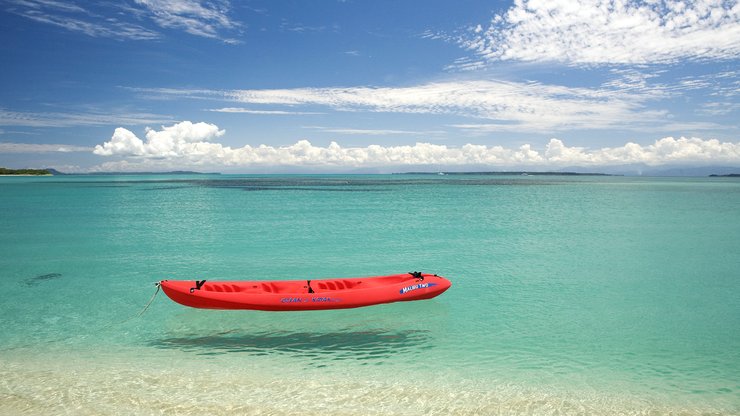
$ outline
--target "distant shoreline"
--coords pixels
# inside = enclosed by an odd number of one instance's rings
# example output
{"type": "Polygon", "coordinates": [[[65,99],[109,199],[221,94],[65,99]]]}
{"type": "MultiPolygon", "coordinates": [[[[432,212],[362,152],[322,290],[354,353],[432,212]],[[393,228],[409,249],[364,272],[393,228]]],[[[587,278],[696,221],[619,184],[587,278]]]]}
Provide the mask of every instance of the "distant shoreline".
{"type": "Polygon", "coordinates": [[[11,177],[15,176],[26,177],[47,176],[55,176],[50,173],[46,173],[48,174],[0,174],[0,177],[11,177]]]}
{"type": "MultiPolygon", "coordinates": [[[[740,173],[734,173],[731,169],[729,173],[679,174],[666,174],[646,175],[626,173],[582,172],[564,171],[433,171],[414,171],[385,173],[392,175],[457,176],[555,176],[614,177],[634,176],[657,177],[700,177],[723,178],[740,178],[740,173]]],[[[0,177],[20,176],[24,177],[39,176],[124,176],[147,175],[159,176],[170,175],[196,175],[200,176],[215,175],[225,175],[221,172],[203,172],[179,170],[161,172],[86,172],[72,173],[60,172],[53,168],[39,169],[11,169],[0,167],[0,177]]],[[[340,173],[336,172],[324,172],[328,175],[362,175],[366,173],[354,172],[340,173]]],[[[236,173],[240,174],[256,174],[261,175],[282,174],[284,173],[236,173]]],[[[316,171],[312,173],[290,173],[299,175],[304,174],[315,175],[316,171]]],[[[228,175],[233,173],[225,173],[228,175]]]]}
{"type": "Polygon", "coordinates": [[[396,173],[403,175],[439,175],[443,176],[448,175],[490,175],[513,176],[625,176],[623,175],[600,173],[589,173],[567,172],[553,172],[549,171],[543,172],[519,171],[491,171],[469,172],[456,172],[408,172],[396,173]]]}
{"type": "Polygon", "coordinates": [[[0,167],[0,176],[52,176],[53,172],[47,169],[12,169],[4,168],[0,167]]]}
{"type": "Polygon", "coordinates": [[[58,171],[54,174],[61,175],[68,175],[91,176],[114,176],[137,175],[222,175],[218,172],[208,172],[182,171],[152,172],[99,172],[77,173],[63,173],[58,171]]]}
{"type": "Polygon", "coordinates": [[[10,169],[0,167],[0,176],[77,176],[75,175],[84,176],[106,175],[109,176],[132,175],[220,175],[221,173],[215,172],[211,173],[207,173],[191,171],[178,171],[156,172],[98,172],[76,173],[67,173],[58,171],[52,168],[42,169],[10,169]]]}

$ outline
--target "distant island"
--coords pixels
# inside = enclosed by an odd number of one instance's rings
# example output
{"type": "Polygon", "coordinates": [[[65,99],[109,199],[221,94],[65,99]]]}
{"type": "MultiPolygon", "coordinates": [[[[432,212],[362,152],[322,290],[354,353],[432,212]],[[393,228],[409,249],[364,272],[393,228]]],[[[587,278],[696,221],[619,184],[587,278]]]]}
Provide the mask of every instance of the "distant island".
{"type": "MultiPolygon", "coordinates": [[[[169,171],[165,172],[100,172],[80,173],[76,173],[72,175],[114,175],[118,176],[123,175],[221,175],[218,172],[208,173],[192,171],[169,171]]],[[[64,175],[69,175],[65,173],[57,172],[57,174],[64,175]]]]}
{"type": "Polygon", "coordinates": [[[0,167],[0,175],[36,176],[78,175],[220,175],[220,173],[206,173],[191,171],[179,171],[157,172],[101,172],[79,173],[64,173],[52,168],[42,169],[11,169],[0,167]]]}
{"type": "Polygon", "coordinates": [[[589,173],[567,172],[548,171],[544,172],[516,171],[481,171],[479,172],[404,172],[398,174],[431,175],[493,175],[510,176],[514,175],[523,176],[624,176],[622,175],[617,175],[602,173],[589,173]]]}
{"type": "Polygon", "coordinates": [[[0,175],[7,175],[30,176],[51,176],[53,173],[48,169],[9,169],[0,167],[0,175]]]}
{"type": "Polygon", "coordinates": [[[712,174],[708,176],[710,177],[740,177],[740,173],[732,173],[730,174],[721,174],[723,175],[717,174],[712,174]]]}

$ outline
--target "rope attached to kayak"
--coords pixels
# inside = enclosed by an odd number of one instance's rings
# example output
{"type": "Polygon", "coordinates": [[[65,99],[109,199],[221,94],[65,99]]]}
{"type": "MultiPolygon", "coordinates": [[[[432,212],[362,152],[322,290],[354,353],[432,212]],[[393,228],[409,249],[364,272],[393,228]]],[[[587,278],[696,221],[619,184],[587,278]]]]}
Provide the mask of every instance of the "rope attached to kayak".
{"type": "Polygon", "coordinates": [[[121,321],[112,323],[102,328],[107,328],[116,325],[121,325],[135,318],[142,316],[147,310],[153,302],[157,295],[160,291],[161,287],[161,283],[159,282],[153,283],[157,288],[155,292],[152,296],[148,302],[144,307],[139,313],[121,321]]]}
{"type": "Polygon", "coordinates": [[[155,292],[152,296],[148,302],[144,307],[139,313],[121,321],[112,323],[103,328],[110,327],[114,325],[120,325],[125,323],[135,318],[142,316],[153,302],[157,295],[160,291],[161,287],[161,283],[159,282],[153,283],[157,288],[155,292]]]}
{"type": "MultiPolygon", "coordinates": [[[[108,329],[115,326],[121,325],[141,316],[144,314],[153,302],[157,295],[160,291],[161,287],[161,283],[156,281],[155,285],[157,289],[148,302],[144,307],[139,313],[121,321],[115,322],[110,323],[98,329],[99,331],[108,329]]],[[[21,345],[8,348],[4,348],[0,347],[0,351],[9,351],[19,349],[30,348],[36,344],[27,344],[25,345],[21,345]]],[[[50,340],[44,342],[47,344],[50,344],[60,342],[67,341],[73,338],[73,336],[65,336],[50,340]]]]}
{"type": "Polygon", "coordinates": [[[136,317],[139,317],[145,313],[156,297],[159,292],[161,288],[161,283],[156,281],[155,285],[157,289],[144,308],[140,311],[136,317]]]}

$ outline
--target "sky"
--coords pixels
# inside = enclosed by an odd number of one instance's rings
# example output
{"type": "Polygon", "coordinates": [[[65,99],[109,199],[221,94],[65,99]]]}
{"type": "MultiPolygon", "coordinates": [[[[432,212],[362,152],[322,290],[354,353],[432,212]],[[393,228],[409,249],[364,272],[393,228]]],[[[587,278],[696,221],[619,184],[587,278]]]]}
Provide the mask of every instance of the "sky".
{"type": "Polygon", "coordinates": [[[15,168],[53,168],[65,172],[196,170],[212,172],[391,172],[415,170],[561,170],[571,168],[602,171],[622,166],[740,166],[740,5],[738,1],[594,0],[437,1],[335,0],[298,1],[156,0],[79,1],[71,0],[0,0],[0,166],[15,168]]]}

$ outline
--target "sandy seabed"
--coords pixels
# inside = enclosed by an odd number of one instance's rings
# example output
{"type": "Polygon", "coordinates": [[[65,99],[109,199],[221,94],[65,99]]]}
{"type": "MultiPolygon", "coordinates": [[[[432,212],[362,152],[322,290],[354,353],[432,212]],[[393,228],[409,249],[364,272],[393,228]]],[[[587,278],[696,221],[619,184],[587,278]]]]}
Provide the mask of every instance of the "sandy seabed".
{"type": "Polygon", "coordinates": [[[605,394],[594,391],[578,392],[557,392],[496,383],[485,385],[471,381],[451,381],[445,384],[443,376],[431,381],[406,379],[399,373],[393,381],[385,379],[374,369],[357,374],[315,369],[298,368],[293,371],[272,372],[269,368],[251,365],[247,356],[241,368],[225,366],[216,359],[196,357],[183,363],[147,357],[131,362],[112,353],[109,357],[97,357],[93,360],[82,356],[21,356],[0,358],[0,414],[9,415],[117,415],[121,414],[210,415],[284,415],[307,414],[356,415],[657,415],[723,415],[738,414],[738,408],[715,408],[704,406],[675,406],[657,403],[651,399],[605,394]]]}

